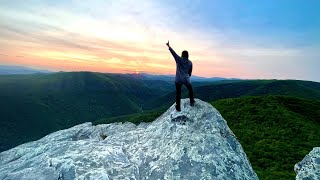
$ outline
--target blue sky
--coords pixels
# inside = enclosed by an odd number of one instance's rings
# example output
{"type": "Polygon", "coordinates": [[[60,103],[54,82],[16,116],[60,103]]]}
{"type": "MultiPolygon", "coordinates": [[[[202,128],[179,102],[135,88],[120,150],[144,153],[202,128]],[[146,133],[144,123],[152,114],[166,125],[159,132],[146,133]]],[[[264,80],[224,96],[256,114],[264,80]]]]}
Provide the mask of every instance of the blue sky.
{"type": "Polygon", "coordinates": [[[170,40],[173,47],[178,53],[185,49],[189,51],[190,57],[194,64],[194,74],[201,76],[214,76],[267,79],[300,79],[320,81],[319,67],[320,33],[320,1],[284,0],[255,1],[247,0],[206,1],[196,0],[158,1],[146,0],[136,1],[114,0],[104,1],[100,0],[86,1],[77,0],[67,1],[32,0],[26,1],[12,1],[2,2],[0,9],[0,64],[11,64],[29,66],[54,70],[87,70],[105,72],[145,72],[161,74],[175,74],[175,65],[165,45],[166,40],[170,40]]]}

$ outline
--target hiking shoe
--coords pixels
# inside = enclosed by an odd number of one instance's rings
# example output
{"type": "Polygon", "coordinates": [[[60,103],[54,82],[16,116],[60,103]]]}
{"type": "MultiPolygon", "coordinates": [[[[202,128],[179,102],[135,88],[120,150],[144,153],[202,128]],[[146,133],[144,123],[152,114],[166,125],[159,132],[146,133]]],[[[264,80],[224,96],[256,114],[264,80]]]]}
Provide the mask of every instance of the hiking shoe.
{"type": "Polygon", "coordinates": [[[176,105],[175,107],[178,112],[182,111],[181,110],[181,108],[180,107],[176,105]]]}

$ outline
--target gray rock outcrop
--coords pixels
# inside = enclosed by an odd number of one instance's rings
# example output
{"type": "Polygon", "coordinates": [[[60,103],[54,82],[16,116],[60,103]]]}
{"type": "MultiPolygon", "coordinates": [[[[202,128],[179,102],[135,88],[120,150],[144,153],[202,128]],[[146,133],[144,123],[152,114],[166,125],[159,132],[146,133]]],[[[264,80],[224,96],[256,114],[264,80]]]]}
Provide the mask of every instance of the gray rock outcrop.
{"type": "Polygon", "coordinates": [[[26,143],[4,152],[0,153],[0,179],[11,180],[22,179],[53,180],[62,179],[66,180],[77,179],[191,179],[259,179],[253,170],[241,145],[219,112],[210,104],[197,99],[194,108],[189,105],[188,98],[181,101],[181,112],[176,112],[174,105],[152,123],[142,123],[137,126],[131,123],[119,123],[105,124],[94,126],[90,123],[86,123],[52,133],[36,141],[26,143]]]}
{"type": "Polygon", "coordinates": [[[294,171],[297,173],[296,178],[298,180],[319,180],[320,178],[320,147],[316,147],[307,155],[306,155],[302,161],[294,165],[294,171]]]}

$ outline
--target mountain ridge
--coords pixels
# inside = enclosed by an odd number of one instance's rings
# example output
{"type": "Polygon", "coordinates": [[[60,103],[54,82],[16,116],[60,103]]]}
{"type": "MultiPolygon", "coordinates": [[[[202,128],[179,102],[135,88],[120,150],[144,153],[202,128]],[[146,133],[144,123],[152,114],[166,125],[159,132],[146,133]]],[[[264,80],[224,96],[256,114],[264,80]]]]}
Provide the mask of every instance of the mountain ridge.
{"type": "Polygon", "coordinates": [[[5,75],[22,74],[27,74],[44,73],[52,73],[52,71],[45,70],[41,69],[37,69],[21,66],[5,65],[0,65],[0,75],[5,75]]]}

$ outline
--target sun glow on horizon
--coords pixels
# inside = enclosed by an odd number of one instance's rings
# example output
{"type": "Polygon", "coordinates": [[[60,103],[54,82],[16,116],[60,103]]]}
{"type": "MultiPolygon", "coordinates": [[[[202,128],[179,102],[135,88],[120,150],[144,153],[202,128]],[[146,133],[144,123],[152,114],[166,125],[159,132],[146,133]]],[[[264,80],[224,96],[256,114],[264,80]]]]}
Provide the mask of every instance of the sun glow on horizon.
{"type": "Polygon", "coordinates": [[[287,2],[268,1],[266,7],[259,3],[240,3],[234,2],[233,6],[222,1],[192,1],[185,4],[181,3],[161,1],[150,0],[139,3],[132,1],[113,0],[107,1],[50,1],[46,0],[40,1],[31,0],[27,2],[13,0],[3,3],[0,7],[0,64],[7,64],[31,66],[59,71],[89,71],[119,73],[130,73],[175,74],[175,64],[174,60],[165,44],[168,40],[178,55],[184,50],[188,50],[192,61],[194,65],[193,74],[198,76],[211,77],[215,76],[226,77],[253,78],[283,78],[315,80],[320,81],[318,72],[320,40],[317,35],[320,28],[320,24],[310,20],[314,18],[311,9],[317,7],[316,3],[303,3],[293,0],[288,8],[287,2]],[[266,11],[265,7],[273,9],[272,16],[266,11]],[[186,13],[182,13],[179,9],[184,9],[186,13]],[[304,21],[296,20],[303,17],[304,21]]]}

